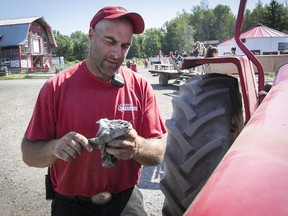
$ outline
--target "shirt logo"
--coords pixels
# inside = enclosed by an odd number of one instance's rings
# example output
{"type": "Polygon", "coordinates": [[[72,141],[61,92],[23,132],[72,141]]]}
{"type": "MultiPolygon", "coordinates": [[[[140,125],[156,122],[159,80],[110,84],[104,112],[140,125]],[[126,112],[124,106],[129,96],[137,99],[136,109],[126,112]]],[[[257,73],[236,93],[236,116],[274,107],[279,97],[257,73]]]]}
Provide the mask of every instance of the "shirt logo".
{"type": "Polygon", "coordinates": [[[133,104],[118,104],[118,111],[122,112],[127,111],[137,111],[138,109],[138,107],[136,106],[131,105],[133,104]]]}

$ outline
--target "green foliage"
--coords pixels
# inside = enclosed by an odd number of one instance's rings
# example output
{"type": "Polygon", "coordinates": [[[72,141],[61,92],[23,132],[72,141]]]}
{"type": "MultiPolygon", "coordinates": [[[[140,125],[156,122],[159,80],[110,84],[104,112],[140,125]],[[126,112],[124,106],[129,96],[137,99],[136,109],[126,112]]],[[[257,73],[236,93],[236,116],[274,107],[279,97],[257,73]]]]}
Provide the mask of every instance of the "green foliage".
{"type": "Polygon", "coordinates": [[[144,56],[142,57],[150,57],[154,56],[158,54],[158,51],[162,49],[163,41],[165,33],[164,32],[162,29],[150,28],[152,29],[147,29],[143,35],[143,40],[141,46],[143,50],[144,56]]]}
{"type": "Polygon", "coordinates": [[[222,5],[219,4],[219,5],[214,8],[216,9],[213,9],[213,13],[215,17],[212,28],[213,28],[212,35],[213,35],[211,39],[210,37],[210,40],[216,39],[220,41],[223,41],[232,36],[234,32],[235,22],[235,17],[232,13],[230,8],[228,6],[222,5]]]}
{"type": "Polygon", "coordinates": [[[192,13],[190,19],[190,23],[195,29],[195,38],[194,36],[195,41],[203,41],[208,40],[212,37],[211,34],[212,33],[211,29],[213,25],[215,17],[212,10],[210,9],[204,9],[204,8],[200,6],[196,6],[192,8],[192,13]]]}
{"type": "Polygon", "coordinates": [[[0,71],[3,72],[7,73],[8,72],[8,68],[5,66],[1,66],[0,71]]]}
{"type": "Polygon", "coordinates": [[[134,35],[133,37],[133,41],[132,46],[131,46],[127,56],[128,59],[133,59],[131,58],[136,57],[138,58],[142,57],[142,53],[141,46],[142,42],[141,42],[143,39],[143,35],[134,35]]]}
{"type": "Polygon", "coordinates": [[[73,46],[72,51],[73,55],[73,59],[78,60],[80,61],[85,59],[88,53],[89,44],[88,35],[80,31],[76,31],[70,35],[70,37],[72,41],[73,46]]]}
{"type": "MultiPolygon", "coordinates": [[[[142,34],[133,36],[133,43],[126,57],[128,59],[136,58],[141,59],[148,57],[156,56],[161,49],[167,56],[169,52],[177,50],[181,52],[183,49],[188,53],[193,46],[195,41],[202,41],[217,40],[221,42],[233,36],[235,26],[236,18],[228,6],[220,4],[213,8],[209,8],[208,0],[202,0],[200,5],[192,8],[190,12],[183,10],[173,19],[164,23],[163,28],[154,28],[148,29],[142,34]]],[[[281,4],[276,0],[271,0],[270,5],[264,5],[259,0],[252,11],[247,9],[245,13],[242,32],[254,27],[258,22],[282,32],[288,33],[288,9],[287,5],[281,4]]],[[[64,56],[65,61],[80,61],[86,58],[89,46],[88,36],[80,31],[76,31],[69,36],[63,35],[57,31],[53,31],[58,47],[53,51],[53,55],[60,56],[64,56]]]]}
{"type": "Polygon", "coordinates": [[[82,33],[81,31],[77,31],[73,33],[69,36],[65,35],[63,35],[58,31],[53,31],[57,45],[57,48],[52,51],[53,55],[58,56],[64,56],[65,61],[69,61],[80,60],[80,61],[86,58],[88,51],[89,43],[87,34],[82,33]]]}
{"type": "Polygon", "coordinates": [[[255,8],[252,12],[249,10],[246,11],[245,16],[243,27],[243,30],[247,30],[259,23],[261,23],[264,25],[282,32],[287,33],[288,31],[288,7],[283,4],[281,4],[277,1],[275,0],[271,0],[270,4],[266,5],[263,5],[260,0],[259,0],[255,8]]]}
{"type": "Polygon", "coordinates": [[[267,6],[266,7],[267,11],[264,15],[265,24],[270,27],[277,30],[281,31],[284,29],[288,30],[287,21],[287,8],[285,9],[284,5],[279,4],[277,1],[273,0],[272,0],[270,4],[267,6]]]}
{"type": "Polygon", "coordinates": [[[186,12],[184,10],[184,12],[174,19],[169,22],[166,23],[166,32],[164,36],[163,44],[163,48],[158,48],[161,49],[164,53],[168,54],[170,51],[174,51],[177,50],[181,52],[183,50],[190,50],[194,43],[194,31],[193,26],[189,25],[190,15],[186,12]]]}

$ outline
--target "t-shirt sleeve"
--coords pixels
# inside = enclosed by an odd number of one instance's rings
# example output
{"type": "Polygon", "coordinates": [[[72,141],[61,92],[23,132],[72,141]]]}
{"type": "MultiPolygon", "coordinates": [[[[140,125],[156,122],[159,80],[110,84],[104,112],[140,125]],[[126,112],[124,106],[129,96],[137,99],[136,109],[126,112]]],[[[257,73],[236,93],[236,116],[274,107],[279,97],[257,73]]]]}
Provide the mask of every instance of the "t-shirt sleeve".
{"type": "Polygon", "coordinates": [[[151,85],[147,85],[146,92],[147,96],[146,99],[147,99],[145,108],[144,113],[148,113],[147,114],[143,116],[142,135],[143,137],[148,138],[159,138],[163,136],[166,132],[166,129],[164,121],[162,117],[158,106],[156,97],[152,88],[151,85]]]}
{"type": "Polygon", "coordinates": [[[52,83],[46,82],[41,89],[38,96],[34,109],[33,113],[25,133],[25,136],[31,141],[49,140],[55,138],[55,125],[54,100],[53,86],[52,83]]]}

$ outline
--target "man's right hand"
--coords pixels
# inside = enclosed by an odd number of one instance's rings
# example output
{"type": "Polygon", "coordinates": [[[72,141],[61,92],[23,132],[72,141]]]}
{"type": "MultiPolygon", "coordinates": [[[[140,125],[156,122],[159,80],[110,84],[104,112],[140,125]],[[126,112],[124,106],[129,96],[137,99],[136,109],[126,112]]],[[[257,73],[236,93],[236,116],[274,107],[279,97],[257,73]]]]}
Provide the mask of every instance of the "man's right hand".
{"type": "Polygon", "coordinates": [[[89,143],[87,138],[80,134],[75,132],[69,132],[58,140],[36,141],[31,141],[26,137],[24,137],[21,144],[22,156],[23,160],[28,166],[37,167],[45,167],[49,166],[53,164],[60,159],[68,162],[74,159],[78,156],[82,154],[84,147],[89,152],[93,152],[93,147],[89,143]]]}
{"type": "Polygon", "coordinates": [[[88,139],[82,135],[73,131],[68,133],[61,138],[57,140],[53,148],[52,149],[52,154],[53,154],[59,159],[61,159],[68,162],[74,159],[80,155],[82,154],[83,148],[87,149],[88,153],[93,151],[93,147],[89,143],[88,139]]]}

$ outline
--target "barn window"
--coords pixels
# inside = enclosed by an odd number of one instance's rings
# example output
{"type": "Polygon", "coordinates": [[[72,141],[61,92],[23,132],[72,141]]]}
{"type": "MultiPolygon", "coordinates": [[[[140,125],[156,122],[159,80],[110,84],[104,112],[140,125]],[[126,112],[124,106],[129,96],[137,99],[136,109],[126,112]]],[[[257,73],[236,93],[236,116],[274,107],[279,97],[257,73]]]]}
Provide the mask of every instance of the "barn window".
{"type": "Polygon", "coordinates": [[[1,61],[1,65],[4,66],[10,66],[10,58],[2,58],[1,61]]]}
{"type": "Polygon", "coordinates": [[[278,45],[278,49],[279,51],[283,51],[288,50],[288,42],[279,42],[278,45]]]}
{"type": "Polygon", "coordinates": [[[33,47],[33,53],[40,53],[40,40],[38,39],[33,39],[33,43],[32,41],[33,47]]]}

